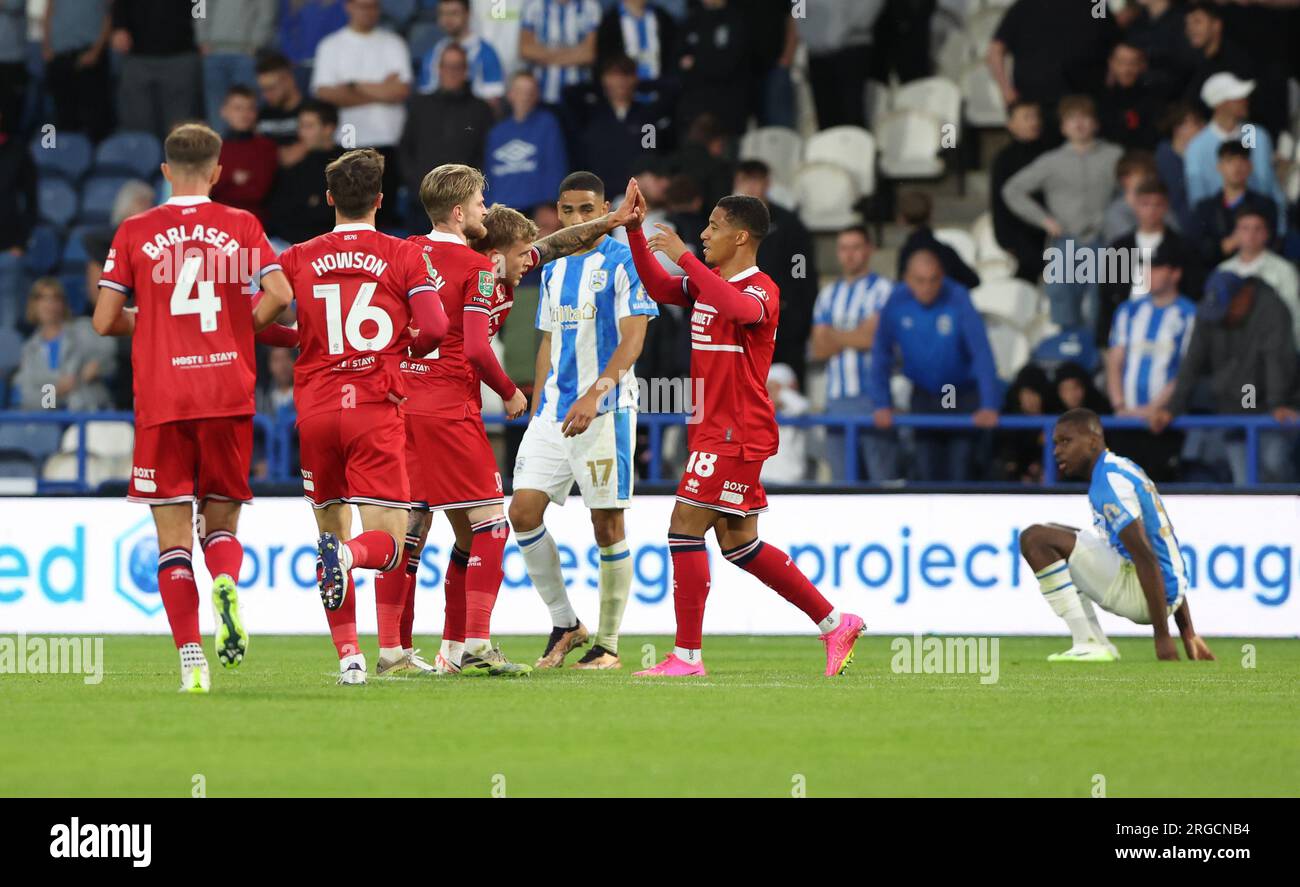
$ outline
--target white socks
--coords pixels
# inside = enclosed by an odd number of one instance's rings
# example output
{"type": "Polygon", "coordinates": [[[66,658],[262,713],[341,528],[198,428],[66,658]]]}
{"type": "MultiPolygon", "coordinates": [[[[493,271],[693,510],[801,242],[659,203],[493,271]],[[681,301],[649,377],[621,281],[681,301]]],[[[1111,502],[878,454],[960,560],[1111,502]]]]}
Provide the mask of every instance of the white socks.
{"type": "Polygon", "coordinates": [[[440,655],[447,661],[453,665],[460,667],[465,644],[462,642],[443,640],[440,646],[440,655]]]}
{"type": "Polygon", "coordinates": [[[185,643],[179,649],[180,659],[183,667],[206,667],[207,663],[202,646],[197,643],[185,643]]]}
{"type": "MultiPolygon", "coordinates": [[[[595,643],[613,653],[617,653],[618,633],[631,590],[633,567],[627,540],[621,540],[609,546],[599,548],[599,579],[600,601],[599,623],[595,643]]],[[[570,622],[563,627],[570,627],[574,622],[570,622]]]]}
{"type": "MultiPolygon", "coordinates": [[[[553,625],[557,627],[570,628],[577,624],[579,620],[570,603],[565,586],[557,545],[544,526],[528,531],[516,531],[516,540],[521,550],[527,571],[539,594],[550,611],[553,625]]],[[[602,580],[605,573],[602,567],[602,580]]]]}
{"type": "Polygon", "coordinates": [[[466,638],[463,647],[463,654],[480,656],[491,650],[491,644],[490,639],[480,638],[466,638]]]}
{"type": "Polygon", "coordinates": [[[820,633],[824,635],[833,631],[839,627],[841,619],[841,612],[837,609],[833,609],[830,614],[817,624],[820,633]]]}
{"type": "Polygon", "coordinates": [[[1095,638],[1091,624],[1080,602],[1080,597],[1072,580],[1067,563],[1063,558],[1034,573],[1044,597],[1055,613],[1063,619],[1069,628],[1075,646],[1092,643],[1101,643],[1100,639],[1095,638]]]}
{"type": "Polygon", "coordinates": [[[674,654],[680,659],[692,665],[699,664],[702,660],[702,651],[698,649],[690,650],[679,647],[674,647],[674,654]]]}
{"type": "Polygon", "coordinates": [[[389,662],[403,658],[406,654],[406,649],[400,647],[380,647],[380,658],[389,662]]]}

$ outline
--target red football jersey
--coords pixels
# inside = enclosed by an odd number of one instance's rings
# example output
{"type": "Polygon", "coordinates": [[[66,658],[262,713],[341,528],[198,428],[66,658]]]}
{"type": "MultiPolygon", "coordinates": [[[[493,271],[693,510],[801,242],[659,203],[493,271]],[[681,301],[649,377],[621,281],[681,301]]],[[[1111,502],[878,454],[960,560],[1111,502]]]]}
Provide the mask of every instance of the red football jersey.
{"type": "Polygon", "coordinates": [[[252,214],[199,197],[175,197],[164,204],[129,218],[118,227],[98,285],[134,296],[138,314],[131,348],[136,422],[141,428],[181,420],[253,414],[256,371],[249,281],[280,266],[261,226],[252,214]]]}
{"type": "Polygon", "coordinates": [[[420,292],[435,291],[429,268],[422,253],[401,239],[386,235],[363,223],[337,225],[334,230],[286,250],[279,259],[295,293],[301,350],[295,366],[295,404],[299,420],[323,412],[338,411],[344,402],[367,403],[405,396],[400,364],[411,341],[409,330],[413,318],[408,300],[420,292]]]}
{"type": "Polygon", "coordinates": [[[498,287],[490,260],[453,235],[433,231],[428,234],[412,236],[407,240],[418,245],[432,265],[432,282],[440,296],[448,322],[448,330],[438,349],[426,356],[416,356],[402,364],[408,399],[406,407],[408,413],[445,418],[460,418],[481,414],[480,379],[464,353],[464,311],[479,311],[490,315],[489,330],[494,334],[514,301],[509,287],[498,287]]]}
{"type": "Polygon", "coordinates": [[[687,427],[690,450],[737,456],[747,460],[766,459],[777,452],[779,440],[774,408],[765,384],[771,366],[779,317],[779,292],[772,280],[755,266],[729,279],[728,284],[763,303],[763,319],[749,326],[725,319],[701,297],[697,288],[683,277],[685,291],[693,303],[691,317],[691,374],[703,390],[696,389],[702,401],[693,405],[698,422],[687,427]]]}

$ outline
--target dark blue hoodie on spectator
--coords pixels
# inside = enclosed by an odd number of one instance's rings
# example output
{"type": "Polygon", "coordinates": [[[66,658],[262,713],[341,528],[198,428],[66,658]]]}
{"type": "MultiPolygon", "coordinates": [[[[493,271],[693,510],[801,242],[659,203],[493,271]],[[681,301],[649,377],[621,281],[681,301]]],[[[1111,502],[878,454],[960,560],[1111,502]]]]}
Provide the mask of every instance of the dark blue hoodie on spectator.
{"type": "Polygon", "coordinates": [[[540,204],[554,202],[558,196],[556,189],[568,170],[568,161],[562,133],[554,115],[543,109],[536,109],[522,122],[509,117],[496,125],[489,132],[486,149],[486,176],[489,188],[487,195],[488,203],[502,203],[525,211],[540,204]]]}

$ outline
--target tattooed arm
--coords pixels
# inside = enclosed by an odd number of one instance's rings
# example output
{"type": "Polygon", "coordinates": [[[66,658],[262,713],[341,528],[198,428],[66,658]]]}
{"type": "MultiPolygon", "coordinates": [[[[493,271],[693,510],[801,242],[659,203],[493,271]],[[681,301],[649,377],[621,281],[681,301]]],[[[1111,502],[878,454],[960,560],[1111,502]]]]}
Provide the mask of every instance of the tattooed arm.
{"type": "Polygon", "coordinates": [[[634,192],[634,179],[629,184],[623,201],[617,209],[591,221],[561,229],[537,241],[533,245],[539,254],[535,265],[543,265],[555,259],[591,248],[599,239],[627,222],[632,216],[635,207],[634,192]]]}

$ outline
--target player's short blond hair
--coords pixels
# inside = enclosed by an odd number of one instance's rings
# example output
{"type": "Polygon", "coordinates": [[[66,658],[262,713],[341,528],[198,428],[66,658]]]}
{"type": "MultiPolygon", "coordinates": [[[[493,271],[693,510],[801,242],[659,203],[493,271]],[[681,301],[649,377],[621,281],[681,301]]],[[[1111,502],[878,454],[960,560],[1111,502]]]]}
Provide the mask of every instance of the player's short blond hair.
{"type": "Polygon", "coordinates": [[[325,172],[326,184],[337,210],[344,218],[355,219],[366,218],[375,205],[376,200],[381,192],[385,162],[384,155],[372,148],[350,150],[329,163],[325,172]]]}
{"type": "Polygon", "coordinates": [[[471,244],[476,251],[486,254],[491,251],[504,251],[517,242],[522,241],[531,243],[538,236],[538,227],[534,222],[518,211],[503,204],[494,204],[488,211],[483,221],[487,234],[471,244]]]}
{"type": "Polygon", "coordinates": [[[174,127],[169,133],[164,143],[164,156],[168,165],[183,172],[196,173],[206,172],[218,161],[222,146],[222,139],[213,129],[202,123],[183,123],[174,127]]]}
{"type": "Polygon", "coordinates": [[[425,175],[419,189],[420,199],[431,222],[435,224],[447,221],[454,207],[465,203],[486,187],[486,181],[481,171],[465,164],[442,164],[425,175]]]}

